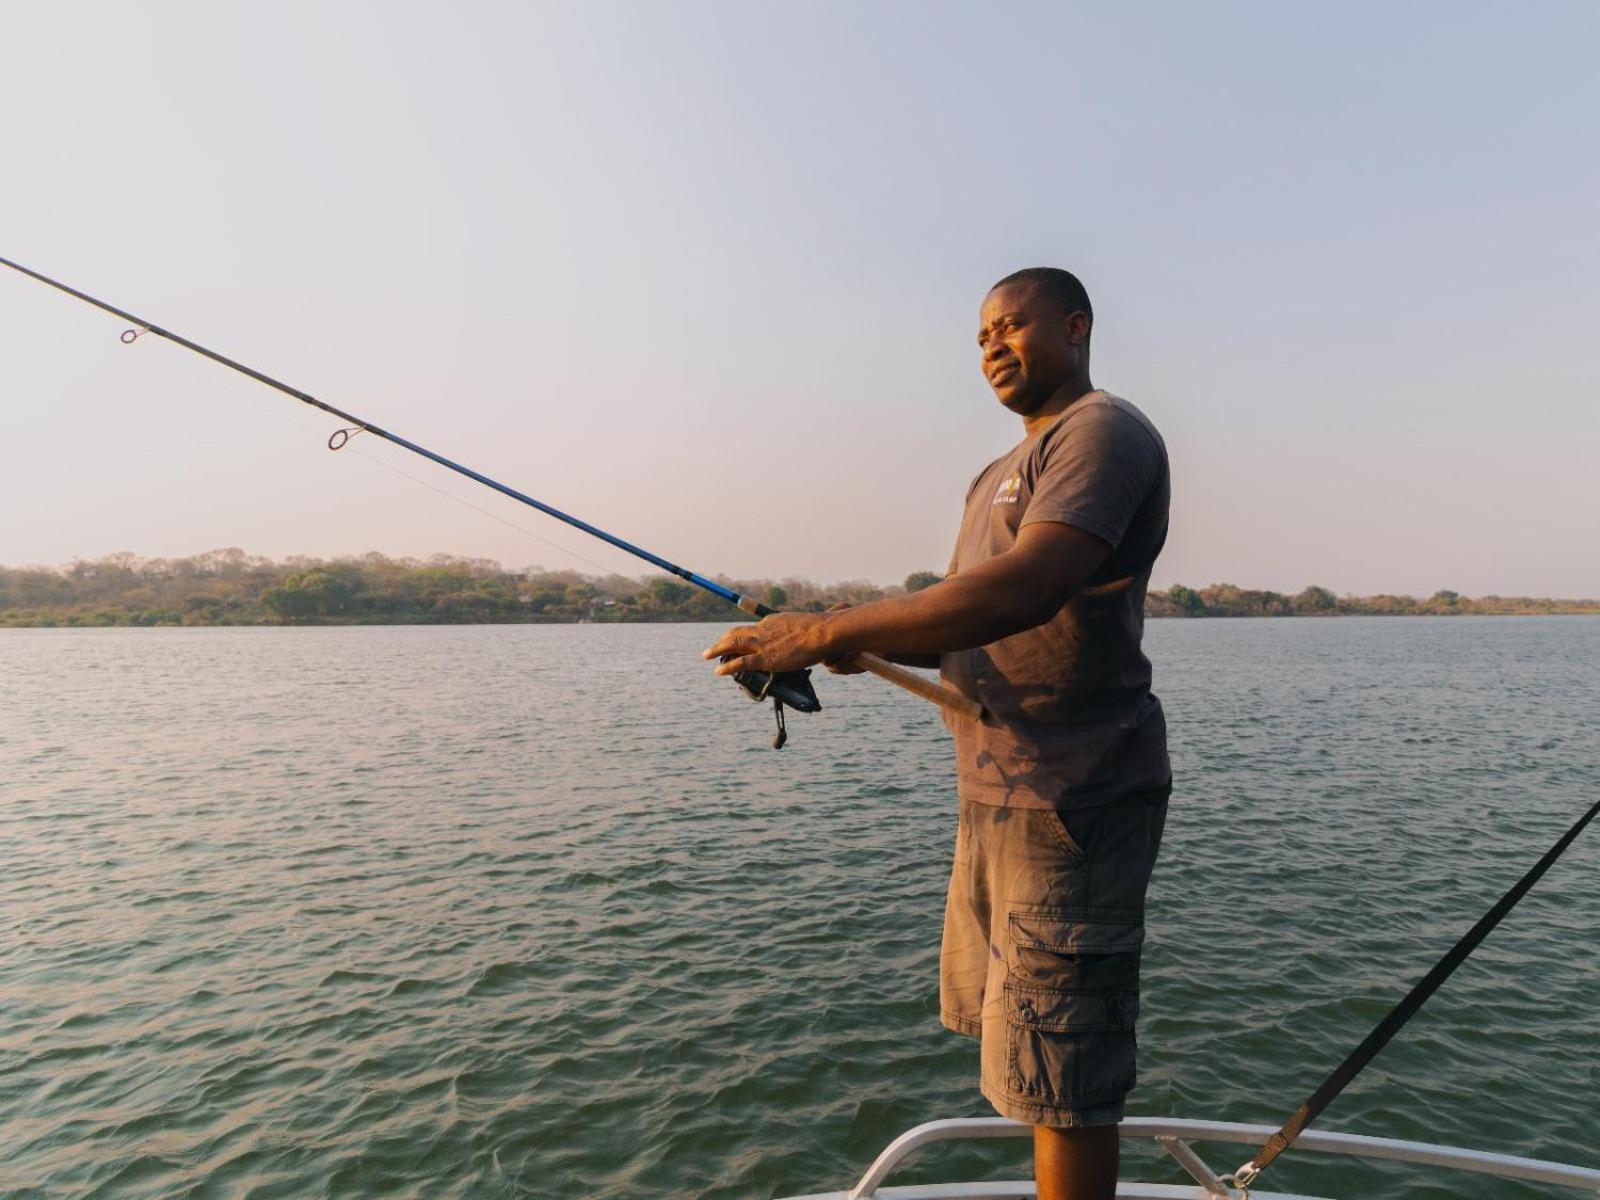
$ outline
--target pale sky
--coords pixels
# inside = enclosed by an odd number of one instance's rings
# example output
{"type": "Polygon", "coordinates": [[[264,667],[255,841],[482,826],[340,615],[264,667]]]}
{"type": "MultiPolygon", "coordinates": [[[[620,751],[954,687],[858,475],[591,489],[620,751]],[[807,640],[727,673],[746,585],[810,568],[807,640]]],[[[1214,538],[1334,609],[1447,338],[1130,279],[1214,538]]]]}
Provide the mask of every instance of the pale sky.
{"type": "MultiPolygon", "coordinates": [[[[1022,434],[978,373],[976,309],[990,282],[1024,265],[1063,265],[1082,276],[1096,304],[1093,379],[1145,408],[1165,434],[1174,464],[1174,528],[1154,582],[1379,591],[1600,595],[1596,348],[1600,343],[1600,6],[1589,3],[1227,4],[236,4],[6,4],[0,98],[0,252],[194,338],[704,573],[889,581],[946,563],[967,482],[1022,434]]],[[[5,271],[0,296],[0,563],[56,563],[123,550],[163,557],[234,545],[259,554],[449,553],[579,570],[647,568],[370,437],[329,454],[329,419],[150,337],[124,348],[113,319],[5,271]],[[583,555],[578,559],[374,465],[375,457],[583,555]]]]}

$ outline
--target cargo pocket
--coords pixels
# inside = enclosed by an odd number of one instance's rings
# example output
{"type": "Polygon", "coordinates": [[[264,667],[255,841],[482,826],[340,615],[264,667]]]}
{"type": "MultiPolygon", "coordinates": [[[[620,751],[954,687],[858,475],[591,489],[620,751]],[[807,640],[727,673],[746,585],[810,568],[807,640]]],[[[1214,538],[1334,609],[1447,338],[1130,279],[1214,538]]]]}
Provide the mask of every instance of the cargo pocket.
{"type": "Polygon", "coordinates": [[[1135,1030],[1139,1006],[1138,976],[1143,933],[1142,913],[1130,910],[1086,909],[1014,910],[1007,919],[1012,962],[1002,991],[1007,1025],[1007,1088],[1014,1096],[1032,1103],[1071,1109],[1121,1102],[1137,1079],[1135,1030]]]}

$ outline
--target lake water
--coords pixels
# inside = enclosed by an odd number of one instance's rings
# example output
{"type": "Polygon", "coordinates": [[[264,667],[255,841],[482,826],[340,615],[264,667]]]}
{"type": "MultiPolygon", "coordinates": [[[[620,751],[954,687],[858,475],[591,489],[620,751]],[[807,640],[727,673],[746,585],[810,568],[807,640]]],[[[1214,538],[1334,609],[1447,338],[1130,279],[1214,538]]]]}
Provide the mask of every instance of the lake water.
{"type": "MultiPolygon", "coordinates": [[[[818,680],[826,712],[790,718],[790,748],[770,751],[771,718],[697,661],[711,626],[0,631],[0,1194],[15,1197],[765,1197],[850,1185],[892,1135],[934,1117],[991,1114],[976,1090],[976,1046],[936,1024],[937,946],[956,816],[948,742],[932,708],[869,677],[818,680]]],[[[1600,619],[1353,619],[1154,622],[1147,639],[1172,729],[1177,785],[1151,902],[1136,1112],[1277,1123],[1600,792],[1600,619]]],[[[1318,1124],[1600,1166],[1600,829],[1591,830],[1318,1124]]],[[[1269,1172],[1268,1186],[1371,1198],[1539,1197],[1549,1189],[1323,1159],[1291,1153],[1269,1172]]],[[[1027,1176],[1024,1142],[925,1151],[900,1179],[1027,1176]]],[[[1125,1174],[1181,1183],[1181,1170],[1142,1149],[1125,1156],[1125,1174]]],[[[1220,1146],[1207,1152],[1225,1170],[1246,1156],[1220,1146]]]]}

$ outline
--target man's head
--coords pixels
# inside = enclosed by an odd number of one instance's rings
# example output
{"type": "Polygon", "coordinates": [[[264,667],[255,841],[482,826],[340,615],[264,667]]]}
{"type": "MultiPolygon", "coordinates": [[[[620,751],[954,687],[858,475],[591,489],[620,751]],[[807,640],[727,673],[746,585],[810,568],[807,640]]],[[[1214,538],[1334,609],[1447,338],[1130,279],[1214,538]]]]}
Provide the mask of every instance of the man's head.
{"type": "Polygon", "coordinates": [[[996,283],[989,291],[981,308],[978,338],[984,374],[1001,403],[1020,415],[1029,416],[1065,386],[1088,390],[1089,343],[1093,320],[1092,306],[1081,282],[1068,271],[1038,266],[1015,272],[996,283]]]}

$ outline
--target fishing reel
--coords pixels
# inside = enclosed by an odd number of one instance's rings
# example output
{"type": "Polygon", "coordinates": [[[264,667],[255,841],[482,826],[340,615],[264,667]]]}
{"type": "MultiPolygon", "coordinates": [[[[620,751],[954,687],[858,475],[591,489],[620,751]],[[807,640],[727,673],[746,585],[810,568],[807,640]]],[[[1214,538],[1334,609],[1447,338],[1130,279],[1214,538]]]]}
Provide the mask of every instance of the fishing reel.
{"type": "Polygon", "coordinates": [[[772,749],[782,749],[787,741],[784,709],[786,705],[800,712],[811,713],[820,711],[822,707],[810,681],[811,670],[807,669],[772,674],[758,671],[741,671],[734,674],[734,680],[752,700],[759,703],[771,698],[774,705],[777,730],[772,742],[772,749]]]}

